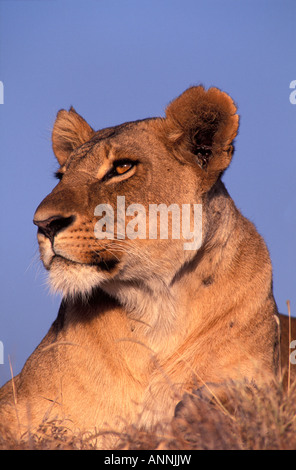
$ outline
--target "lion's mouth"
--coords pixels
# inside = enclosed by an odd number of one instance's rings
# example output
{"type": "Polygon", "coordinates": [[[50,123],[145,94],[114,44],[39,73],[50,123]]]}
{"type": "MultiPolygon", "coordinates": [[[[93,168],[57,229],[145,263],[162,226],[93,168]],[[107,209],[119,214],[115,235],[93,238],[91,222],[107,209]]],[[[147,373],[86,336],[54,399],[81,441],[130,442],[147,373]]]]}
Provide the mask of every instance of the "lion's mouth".
{"type": "Polygon", "coordinates": [[[95,268],[99,271],[110,272],[117,266],[120,260],[119,257],[104,248],[98,248],[94,251],[85,250],[80,253],[74,253],[70,246],[69,249],[61,246],[56,246],[45,237],[38,234],[38,238],[41,260],[46,270],[50,271],[52,267],[58,265],[64,269],[71,266],[79,268],[80,266],[95,268]]]}
{"type": "Polygon", "coordinates": [[[54,254],[50,262],[46,267],[46,269],[50,270],[54,263],[65,264],[65,267],[70,266],[74,266],[81,267],[79,266],[92,267],[98,269],[98,271],[110,272],[114,270],[114,268],[119,264],[119,260],[115,258],[105,259],[101,257],[95,261],[86,263],[82,261],[72,259],[63,255],[58,254],[54,254]]]}

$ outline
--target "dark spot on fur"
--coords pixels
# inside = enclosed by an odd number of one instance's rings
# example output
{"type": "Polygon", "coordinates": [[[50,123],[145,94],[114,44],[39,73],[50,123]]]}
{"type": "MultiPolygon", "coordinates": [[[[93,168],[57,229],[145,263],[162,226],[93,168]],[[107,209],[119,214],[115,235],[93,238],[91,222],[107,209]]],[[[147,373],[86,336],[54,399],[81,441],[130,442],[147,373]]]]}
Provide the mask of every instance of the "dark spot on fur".
{"type": "Polygon", "coordinates": [[[104,260],[100,261],[97,265],[100,270],[109,272],[113,270],[115,268],[119,261],[116,259],[113,259],[109,260],[104,260]]]}
{"type": "Polygon", "coordinates": [[[213,279],[212,276],[210,276],[202,280],[203,285],[207,287],[211,285],[213,283],[213,279]]]}

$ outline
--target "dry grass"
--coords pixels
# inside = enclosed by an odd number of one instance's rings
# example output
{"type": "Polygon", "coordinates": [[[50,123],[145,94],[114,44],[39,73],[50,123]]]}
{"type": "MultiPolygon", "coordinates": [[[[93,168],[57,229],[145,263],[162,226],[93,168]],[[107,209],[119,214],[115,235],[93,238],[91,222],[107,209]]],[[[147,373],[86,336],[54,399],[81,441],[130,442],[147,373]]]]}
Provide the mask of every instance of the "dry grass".
{"type": "Polygon", "coordinates": [[[228,401],[227,409],[209,400],[207,394],[198,396],[193,395],[185,397],[184,404],[179,418],[173,420],[170,431],[165,437],[157,437],[157,433],[139,433],[136,428],[130,427],[122,441],[121,447],[127,449],[156,449],[179,450],[201,450],[216,449],[225,450],[229,449],[246,450],[263,450],[274,449],[281,450],[296,449],[296,383],[291,387],[288,395],[280,383],[271,388],[261,390],[231,384],[228,389],[228,401]]]}
{"type": "MultiPolygon", "coordinates": [[[[119,435],[119,439],[116,449],[133,450],[201,450],[212,449],[267,450],[271,449],[284,450],[296,449],[296,381],[287,392],[280,382],[269,388],[259,390],[242,385],[230,384],[228,388],[228,405],[224,407],[210,400],[206,393],[197,395],[193,394],[185,397],[177,418],[174,418],[168,427],[164,428],[160,425],[152,432],[146,432],[133,425],[127,426],[124,432],[119,435]]],[[[37,433],[32,434],[28,431],[21,439],[9,435],[4,428],[0,429],[0,449],[21,450],[29,449],[34,450],[83,450],[94,449],[94,435],[74,435],[59,421],[47,421],[41,425],[37,433]]]]}

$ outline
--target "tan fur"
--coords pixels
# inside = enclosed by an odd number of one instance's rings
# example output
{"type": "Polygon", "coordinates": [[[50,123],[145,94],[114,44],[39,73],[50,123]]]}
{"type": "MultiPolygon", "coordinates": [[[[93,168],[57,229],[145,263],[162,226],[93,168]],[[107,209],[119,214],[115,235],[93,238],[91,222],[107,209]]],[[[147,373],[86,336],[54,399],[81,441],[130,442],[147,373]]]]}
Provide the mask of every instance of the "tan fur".
{"type": "Polygon", "coordinates": [[[264,242],[254,227],[237,209],[221,181],[221,175],[230,163],[239,120],[235,105],[229,96],[215,88],[205,90],[202,86],[190,88],[168,106],[165,117],[134,122],[96,132],[72,109],[59,111],[53,131],[53,149],[61,166],[62,180],[38,207],[34,217],[35,223],[40,227],[38,235],[41,258],[47,270],[52,288],[62,292],[64,297],[57,319],[46,336],[28,360],[21,373],[1,390],[2,405],[1,418],[12,426],[27,425],[37,427],[45,415],[65,417],[73,429],[101,431],[104,427],[119,430],[125,422],[138,422],[149,429],[160,420],[164,422],[172,417],[175,406],[185,392],[209,383],[219,387],[229,380],[246,380],[259,383],[263,380],[271,380],[278,371],[278,332],[277,311],[272,292],[272,270],[268,252],[264,242]],[[98,217],[94,217],[94,208],[101,203],[107,203],[116,208],[117,195],[125,196],[127,205],[138,202],[147,208],[149,204],[203,204],[203,236],[201,249],[189,252],[183,249],[184,240],[170,239],[98,240],[93,233],[98,217]],[[103,178],[117,159],[135,160],[137,164],[127,173],[109,179],[103,178]],[[41,227],[49,226],[53,217],[71,221],[51,239],[41,227]]]}

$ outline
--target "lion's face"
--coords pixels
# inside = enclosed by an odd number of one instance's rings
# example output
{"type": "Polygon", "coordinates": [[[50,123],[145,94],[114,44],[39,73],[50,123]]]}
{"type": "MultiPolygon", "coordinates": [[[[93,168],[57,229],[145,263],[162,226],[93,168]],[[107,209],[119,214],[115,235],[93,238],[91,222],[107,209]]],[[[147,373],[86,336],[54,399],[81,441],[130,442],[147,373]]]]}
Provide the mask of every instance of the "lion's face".
{"type": "Polygon", "coordinates": [[[51,193],[40,203],[33,220],[39,226],[38,239],[42,262],[49,271],[51,285],[65,295],[86,294],[96,287],[118,282],[144,282],[154,278],[157,282],[169,283],[179,268],[195,254],[194,250],[184,249],[184,242],[189,242],[182,225],[186,215],[182,211],[183,205],[187,205],[190,224],[187,228],[193,234],[194,222],[194,204],[202,204],[203,198],[230,162],[232,151],[231,143],[237,132],[238,122],[235,106],[226,94],[212,88],[206,92],[202,87],[195,87],[188,90],[169,105],[165,118],[149,119],[125,124],[96,132],[71,108],[69,112],[63,110],[59,112],[53,131],[53,148],[60,165],[57,175],[60,181],[51,193]],[[181,217],[173,218],[172,211],[168,210],[167,231],[161,232],[160,214],[149,218],[150,211],[161,204],[168,208],[173,204],[181,217]],[[177,235],[172,229],[173,224],[180,223],[177,235]]]}

